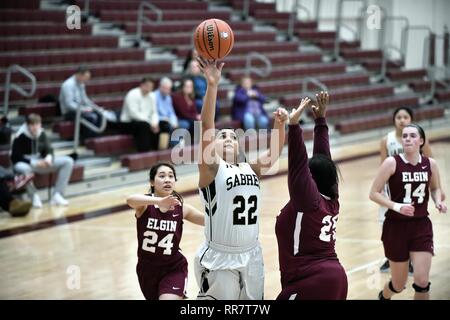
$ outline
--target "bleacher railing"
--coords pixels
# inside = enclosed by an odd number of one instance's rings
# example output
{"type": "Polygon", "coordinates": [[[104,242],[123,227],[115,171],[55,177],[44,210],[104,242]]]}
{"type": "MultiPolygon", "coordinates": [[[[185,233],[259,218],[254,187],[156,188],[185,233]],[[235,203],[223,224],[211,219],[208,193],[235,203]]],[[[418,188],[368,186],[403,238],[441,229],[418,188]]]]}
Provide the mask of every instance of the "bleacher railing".
{"type": "Polygon", "coordinates": [[[251,75],[249,74],[254,73],[262,77],[266,77],[270,75],[272,71],[272,64],[270,60],[264,55],[260,53],[256,52],[251,52],[246,56],[245,73],[247,75],[251,75]],[[258,68],[254,66],[252,66],[252,62],[255,60],[259,60],[261,61],[265,64],[265,68],[258,68]]]}
{"type": "Polygon", "coordinates": [[[19,65],[14,64],[8,67],[6,74],[4,89],[5,90],[4,94],[3,113],[6,117],[8,115],[9,107],[9,101],[10,91],[13,90],[17,92],[21,95],[28,98],[34,95],[36,88],[37,81],[35,76],[31,72],[19,65]],[[11,78],[11,74],[14,72],[18,72],[30,79],[31,83],[31,88],[29,92],[24,89],[18,85],[12,83],[11,78]]]}
{"type": "Polygon", "coordinates": [[[321,89],[323,91],[328,91],[328,87],[322,82],[315,78],[311,77],[307,77],[303,80],[302,85],[302,94],[304,94],[308,92],[308,86],[310,83],[315,85],[321,89]]]}
{"type": "MultiPolygon", "coordinates": [[[[378,46],[379,48],[383,48],[386,44],[386,40],[387,24],[388,21],[399,21],[404,23],[404,27],[410,26],[409,25],[409,20],[407,17],[403,16],[391,16],[383,15],[382,19],[381,19],[379,36],[378,41],[378,46]]],[[[401,53],[401,58],[403,62],[405,59],[406,52],[402,51],[404,49],[401,47],[396,47],[401,53]]]]}
{"type": "Polygon", "coordinates": [[[363,13],[367,7],[367,0],[339,0],[337,7],[336,29],[336,33],[334,45],[334,50],[333,55],[336,60],[339,58],[340,52],[340,32],[343,27],[348,29],[352,31],[356,36],[355,40],[360,42],[362,38],[363,22],[363,13]],[[362,2],[362,7],[360,10],[358,25],[358,30],[354,30],[354,29],[348,26],[343,23],[343,7],[345,2],[362,2]]]}
{"type": "Polygon", "coordinates": [[[80,124],[88,128],[96,133],[101,133],[106,129],[107,121],[106,117],[104,115],[104,109],[96,105],[89,105],[93,110],[97,111],[101,118],[101,122],[99,128],[92,123],[81,117],[82,110],[81,106],[78,107],[76,112],[75,125],[74,139],[74,143],[73,150],[76,155],[79,144],[80,136],[80,124]]]}
{"type": "Polygon", "coordinates": [[[427,74],[430,81],[430,90],[428,94],[425,98],[425,103],[434,101],[436,92],[436,85],[439,84],[446,89],[450,89],[450,85],[446,81],[449,77],[449,50],[450,52],[449,43],[449,32],[446,26],[444,28],[444,33],[441,35],[436,35],[435,33],[431,33],[425,38],[423,47],[424,53],[423,65],[427,70],[427,74]],[[443,47],[442,64],[438,66],[438,62],[436,60],[436,45],[438,41],[442,41],[443,47]],[[443,76],[441,77],[439,76],[439,72],[442,72],[443,76]]]}
{"type": "MultiPolygon", "coordinates": [[[[292,41],[294,34],[294,28],[296,20],[297,22],[297,17],[299,10],[305,12],[307,16],[307,21],[311,20],[312,15],[310,10],[306,7],[300,3],[300,0],[295,0],[292,4],[291,14],[290,15],[288,23],[288,39],[292,41]]],[[[320,7],[320,0],[316,0],[316,20],[318,20],[320,7]]]]}
{"type": "Polygon", "coordinates": [[[155,12],[157,16],[156,22],[159,23],[163,20],[163,11],[150,2],[145,1],[140,3],[138,11],[137,19],[136,24],[137,24],[136,35],[136,41],[140,42],[142,39],[142,27],[144,23],[150,23],[151,21],[149,18],[144,15],[145,11],[143,10],[147,9],[151,11],[151,12],[155,12]]]}

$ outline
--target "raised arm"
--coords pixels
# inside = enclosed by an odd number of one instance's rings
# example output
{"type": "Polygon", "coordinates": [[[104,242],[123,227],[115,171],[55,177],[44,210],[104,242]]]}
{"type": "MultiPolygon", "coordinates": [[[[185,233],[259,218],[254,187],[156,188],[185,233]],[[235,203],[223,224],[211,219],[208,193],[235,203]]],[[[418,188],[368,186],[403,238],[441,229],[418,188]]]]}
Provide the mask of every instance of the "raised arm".
{"type": "Polygon", "coordinates": [[[304,98],[301,102],[299,107],[291,112],[289,121],[288,144],[288,187],[290,196],[290,200],[294,203],[297,209],[303,211],[311,211],[317,209],[320,203],[320,194],[309,170],[308,163],[308,157],[302,134],[302,130],[298,124],[302,113],[305,108],[310,102],[310,98],[304,98]]]}
{"type": "Polygon", "coordinates": [[[312,112],[315,120],[314,135],[313,151],[313,155],[318,154],[322,154],[326,156],[331,159],[329,140],[328,127],[325,119],[326,111],[329,101],[329,96],[328,92],[321,91],[320,93],[316,95],[317,106],[312,104],[312,112]]]}
{"type": "Polygon", "coordinates": [[[214,150],[215,128],[214,117],[215,119],[215,108],[219,81],[221,77],[221,73],[224,63],[222,63],[217,67],[215,60],[206,60],[202,58],[198,58],[199,66],[207,81],[207,89],[204,97],[202,110],[201,113],[201,144],[199,150],[199,187],[201,188],[210,184],[214,178],[217,172],[219,162],[214,150]]]}
{"type": "Polygon", "coordinates": [[[126,201],[128,205],[132,208],[136,210],[136,217],[140,217],[145,209],[149,205],[158,205],[162,209],[166,211],[171,210],[176,206],[181,204],[178,198],[172,195],[164,197],[158,197],[146,195],[138,194],[134,194],[127,197],[126,201]]]}
{"type": "Polygon", "coordinates": [[[263,174],[267,173],[270,169],[276,162],[279,158],[283,149],[285,140],[285,124],[288,119],[289,115],[287,111],[283,108],[279,108],[273,113],[274,119],[274,125],[271,134],[270,145],[269,149],[259,156],[256,164],[252,164],[251,167],[259,177],[263,174]]]}

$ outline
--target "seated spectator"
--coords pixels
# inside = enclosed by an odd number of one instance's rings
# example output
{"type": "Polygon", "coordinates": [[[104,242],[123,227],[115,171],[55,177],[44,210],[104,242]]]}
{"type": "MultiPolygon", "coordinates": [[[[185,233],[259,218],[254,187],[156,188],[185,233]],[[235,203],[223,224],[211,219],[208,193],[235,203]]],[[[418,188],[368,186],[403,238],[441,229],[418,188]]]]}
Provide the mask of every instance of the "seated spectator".
{"type": "Polygon", "coordinates": [[[159,120],[159,126],[160,130],[159,135],[159,149],[167,149],[169,145],[173,146],[176,142],[170,140],[170,136],[173,130],[178,127],[178,120],[174,110],[171,95],[172,86],[173,86],[172,80],[167,77],[163,77],[160,81],[159,87],[154,93],[158,112],[159,120]]]}
{"type": "Polygon", "coordinates": [[[267,129],[269,125],[269,119],[266,112],[263,107],[265,101],[265,97],[260,92],[257,87],[252,85],[252,80],[248,75],[241,78],[241,85],[237,86],[234,96],[232,110],[232,120],[240,120],[245,130],[252,128],[267,129]]]}
{"type": "MultiPolygon", "coordinates": [[[[203,104],[203,99],[206,93],[207,82],[200,69],[198,61],[192,60],[190,64],[190,68],[189,70],[188,77],[192,80],[194,85],[195,101],[197,111],[200,115],[203,104]]],[[[216,99],[216,107],[215,120],[217,121],[219,114],[219,103],[216,99]]]]}
{"type": "MultiPolygon", "coordinates": [[[[11,159],[16,173],[28,175],[34,173],[57,173],[56,183],[53,194],[50,201],[51,205],[68,205],[68,201],[63,196],[71,175],[74,162],[72,158],[68,156],[54,156],[52,148],[44,131],[41,126],[41,117],[36,114],[29,114],[26,119],[26,123],[20,127],[13,141],[11,159]]],[[[31,199],[33,207],[38,208],[42,208],[42,202],[32,182],[27,185],[27,191],[31,199]]]]}
{"type": "MultiPolygon", "coordinates": [[[[173,104],[176,114],[178,118],[179,127],[188,130],[191,138],[188,140],[192,143],[194,143],[194,121],[200,121],[200,116],[197,112],[195,104],[195,100],[193,84],[192,80],[185,78],[182,82],[178,91],[172,95],[173,104]]],[[[184,141],[187,141],[186,137],[184,141]]]]}
{"type": "Polygon", "coordinates": [[[32,203],[29,201],[24,201],[13,196],[13,193],[20,191],[21,189],[33,179],[33,175],[15,175],[11,172],[0,166],[0,207],[4,210],[8,212],[14,217],[20,217],[24,216],[29,213],[32,203]]]}
{"type": "MultiPolygon", "coordinates": [[[[85,86],[91,77],[91,73],[87,67],[82,66],[77,69],[76,73],[64,81],[61,87],[59,98],[61,112],[65,119],[69,121],[75,121],[77,109],[81,107],[81,117],[98,127],[100,126],[102,115],[106,117],[108,121],[115,122],[117,121],[116,115],[112,112],[103,110],[99,107],[87,96],[85,86]],[[94,106],[100,108],[101,112],[96,110],[94,110],[94,106]]],[[[80,126],[80,132],[83,139],[86,138],[94,137],[98,134],[90,129],[82,125],[80,126]]]]}
{"type": "Polygon", "coordinates": [[[130,90],[126,95],[120,119],[124,123],[130,123],[128,131],[133,134],[138,151],[143,152],[158,148],[157,147],[157,140],[159,129],[159,119],[156,104],[155,97],[152,92],[154,84],[150,78],[143,78],[139,87],[130,90]]]}

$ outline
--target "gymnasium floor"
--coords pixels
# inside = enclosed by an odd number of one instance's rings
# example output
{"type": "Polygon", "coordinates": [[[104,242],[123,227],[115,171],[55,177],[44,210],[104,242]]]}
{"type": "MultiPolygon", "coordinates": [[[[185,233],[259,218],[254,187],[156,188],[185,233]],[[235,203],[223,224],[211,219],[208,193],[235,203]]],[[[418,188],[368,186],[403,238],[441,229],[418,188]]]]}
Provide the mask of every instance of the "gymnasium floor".
{"type": "MultiPolygon", "coordinates": [[[[137,242],[133,212],[124,205],[125,197],[130,193],[147,191],[145,185],[70,199],[72,205],[68,208],[51,208],[45,205],[43,209],[33,211],[26,218],[13,219],[5,212],[0,213],[0,299],[142,299],[135,271],[137,242]]],[[[337,230],[337,254],[348,274],[349,284],[348,299],[375,299],[380,289],[389,276],[378,272],[383,256],[379,224],[377,220],[377,206],[368,200],[368,191],[379,165],[378,157],[372,156],[356,160],[347,161],[340,164],[343,180],[340,186],[341,209],[337,230]]],[[[286,174],[262,180],[261,184],[263,201],[260,225],[260,235],[265,261],[265,299],[274,299],[280,291],[277,248],[274,230],[275,217],[288,198],[286,174]]],[[[450,215],[439,215],[431,203],[429,207],[434,229],[436,255],[433,260],[431,269],[432,299],[450,299],[450,215]]],[[[438,162],[446,195],[450,199],[450,157],[450,142],[432,143],[434,157],[438,162]]],[[[191,265],[196,251],[203,240],[202,228],[186,222],[181,246],[191,265]]],[[[193,269],[189,268],[188,297],[194,300],[197,290],[193,269]]],[[[411,276],[405,291],[395,298],[411,299],[413,295],[411,276]]],[[[185,197],[185,201],[201,208],[198,193],[185,197]]],[[[181,191],[189,183],[179,181],[181,191]]],[[[191,178],[190,186],[195,185],[195,179],[191,178]]]]}

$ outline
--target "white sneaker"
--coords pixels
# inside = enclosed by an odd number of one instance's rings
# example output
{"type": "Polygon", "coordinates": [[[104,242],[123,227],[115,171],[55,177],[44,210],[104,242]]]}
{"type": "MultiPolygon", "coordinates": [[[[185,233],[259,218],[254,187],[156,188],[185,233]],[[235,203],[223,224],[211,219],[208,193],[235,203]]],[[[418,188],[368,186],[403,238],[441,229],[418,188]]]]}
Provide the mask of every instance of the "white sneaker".
{"type": "Polygon", "coordinates": [[[55,192],[50,202],[51,205],[63,206],[67,206],[69,202],[65,199],[62,196],[62,195],[57,192],[55,192]]]}
{"type": "Polygon", "coordinates": [[[34,194],[33,196],[32,203],[32,207],[35,208],[42,208],[42,202],[38,194],[34,194]]]}

